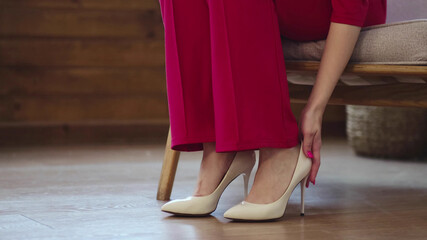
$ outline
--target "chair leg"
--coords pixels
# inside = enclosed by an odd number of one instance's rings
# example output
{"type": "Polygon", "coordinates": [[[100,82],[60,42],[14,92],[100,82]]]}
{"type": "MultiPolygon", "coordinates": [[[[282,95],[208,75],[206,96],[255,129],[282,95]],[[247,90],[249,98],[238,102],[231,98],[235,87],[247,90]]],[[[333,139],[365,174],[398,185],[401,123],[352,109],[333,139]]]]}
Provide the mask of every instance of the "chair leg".
{"type": "Polygon", "coordinates": [[[165,151],[162,169],[160,178],[158,186],[157,196],[157,200],[161,200],[165,201],[170,199],[170,197],[173,185],[180,153],[180,151],[176,151],[171,148],[171,130],[169,126],[169,129],[165,151]]]}

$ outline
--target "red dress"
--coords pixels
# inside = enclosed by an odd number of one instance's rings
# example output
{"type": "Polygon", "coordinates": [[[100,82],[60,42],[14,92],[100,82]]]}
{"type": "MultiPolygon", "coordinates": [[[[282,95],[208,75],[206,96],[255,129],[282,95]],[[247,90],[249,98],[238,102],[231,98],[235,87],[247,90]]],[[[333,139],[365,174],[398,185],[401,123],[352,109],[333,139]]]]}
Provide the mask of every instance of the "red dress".
{"type": "Polygon", "coordinates": [[[341,23],[358,26],[366,26],[386,23],[386,0],[204,0],[159,0],[165,33],[165,62],[168,100],[172,142],[172,149],[182,151],[197,151],[203,149],[203,142],[216,142],[216,151],[220,152],[258,149],[264,147],[291,148],[299,143],[297,122],[291,110],[281,38],[284,37],[300,41],[307,41],[325,39],[331,22],[341,23]]]}

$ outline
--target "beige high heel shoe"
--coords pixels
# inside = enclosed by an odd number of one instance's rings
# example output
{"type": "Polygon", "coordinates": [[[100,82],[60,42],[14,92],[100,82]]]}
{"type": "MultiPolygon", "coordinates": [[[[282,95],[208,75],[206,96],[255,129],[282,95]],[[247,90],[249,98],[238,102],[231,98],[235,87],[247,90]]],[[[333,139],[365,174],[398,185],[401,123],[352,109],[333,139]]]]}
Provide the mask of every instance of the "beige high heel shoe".
{"type": "Polygon", "coordinates": [[[250,175],[256,160],[256,156],[254,150],[248,151],[238,151],[223,178],[215,190],[211,194],[204,196],[191,196],[184,199],[178,199],[170,201],[161,207],[162,211],[178,215],[191,216],[203,216],[211,214],[212,212],[216,210],[219,199],[226,187],[236,178],[243,173],[244,181],[244,194],[246,199],[248,192],[248,183],[250,175]]]}
{"type": "Polygon", "coordinates": [[[287,204],[290,197],[297,184],[300,183],[301,191],[301,215],[304,216],[304,188],[310,172],[312,163],[311,159],[305,156],[303,152],[302,143],[301,145],[297,162],[291,181],[288,187],[283,194],[279,199],[272,203],[266,204],[259,204],[243,201],[239,204],[235,205],[224,213],[224,217],[229,219],[236,220],[247,220],[252,221],[269,220],[273,220],[281,218],[284,215],[287,204]]]}

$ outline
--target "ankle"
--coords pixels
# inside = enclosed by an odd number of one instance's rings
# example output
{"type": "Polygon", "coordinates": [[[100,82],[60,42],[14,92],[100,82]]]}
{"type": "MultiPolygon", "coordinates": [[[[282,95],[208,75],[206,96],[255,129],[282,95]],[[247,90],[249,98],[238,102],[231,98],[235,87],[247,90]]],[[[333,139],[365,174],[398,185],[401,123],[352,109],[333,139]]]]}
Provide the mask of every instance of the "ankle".
{"type": "Polygon", "coordinates": [[[231,152],[217,153],[215,149],[215,142],[211,143],[204,143],[204,148],[202,161],[200,166],[200,170],[196,189],[193,195],[196,196],[203,196],[211,194],[216,188],[229,168],[237,152],[231,152]]]}
{"type": "Polygon", "coordinates": [[[300,147],[299,143],[298,145],[290,148],[260,148],[259,155],[259,164],[262,165],[266,163],[279,160],[280,161],[283,159],[292,160],[298,160],[293,157],[290,156],[293,156],[299,152],[300,147]]]}
{"type": "Polygon", "coordinates": [[[273,202],[280,198],[289,185],[298,159],[298,152],[300,147],[299,145],[291,148],[261,148],[260,151],[259,164],[251,190],[246,200],[248,202],[264,204],[273,202]]]}

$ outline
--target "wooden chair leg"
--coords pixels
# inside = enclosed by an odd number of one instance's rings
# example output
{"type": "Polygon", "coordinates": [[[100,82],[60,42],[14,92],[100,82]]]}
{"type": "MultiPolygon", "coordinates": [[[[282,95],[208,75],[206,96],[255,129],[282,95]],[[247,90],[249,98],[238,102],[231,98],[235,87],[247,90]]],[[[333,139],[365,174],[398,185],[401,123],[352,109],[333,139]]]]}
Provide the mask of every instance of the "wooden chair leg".
{"type": "Polygon", "coordinates": [[[170,197],[173,185],[180,153],[180,151],[176,151],[171,149],[171,130],[169,126],[169,129],[165,151],[162,169],[160,178],[158,186],[157,196],[157,200],[161,200],[165,201],[170,199],[170,197]]]}

